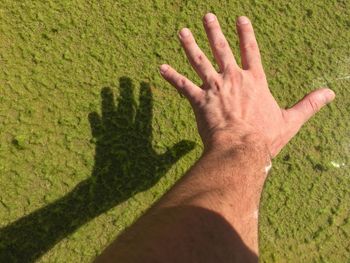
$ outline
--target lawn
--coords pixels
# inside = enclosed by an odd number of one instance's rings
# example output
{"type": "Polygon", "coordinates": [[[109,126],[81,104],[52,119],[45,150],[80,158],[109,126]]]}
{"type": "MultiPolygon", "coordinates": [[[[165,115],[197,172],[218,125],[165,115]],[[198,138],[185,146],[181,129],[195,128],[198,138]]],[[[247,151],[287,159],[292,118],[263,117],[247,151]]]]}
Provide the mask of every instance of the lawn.
{"type": "Polygon", "coordinates": [[[178,29],[189,26],[204,51],[212,58],[203,27],[201,18],[208,11],[215,12],[239,62],[238,44],[235,29],[235,18],[240,15],[248,15],[254,25],[271,91],[282,107],[289,107],[308,92],[318,87],[327,86],[333,89],[337,95],[336,100],[311,119],[274,161],[272,170],[265,185],[260,210],[259,234],[261,262],[346,262],[350,257],[350,136],[349,127],[350,105],[350,2],[345,0],[290,1],[282,0],[171,1],[157,0],[134,1],[38,0],[0,0],[0,262],[89,262],[179,179],[201,154],[202,147],[189,103],[161,78],[157,66],[167,62],[198,83],[199,79],[189,65],[177,39],[178,29]]]}

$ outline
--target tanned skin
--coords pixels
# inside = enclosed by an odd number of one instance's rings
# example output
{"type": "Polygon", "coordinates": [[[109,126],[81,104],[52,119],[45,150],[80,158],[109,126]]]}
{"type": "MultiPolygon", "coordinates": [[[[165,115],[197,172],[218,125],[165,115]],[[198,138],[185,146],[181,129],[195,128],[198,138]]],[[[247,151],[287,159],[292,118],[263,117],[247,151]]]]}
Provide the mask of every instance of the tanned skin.
{"type": "Polygon", "coordinates": [[[241,68],[237,63],[215,15],[209,13],[204,16],[203,23],[213,53],[219,69],[219,73],[198,46],[189,29],[183,28],[179,33],[179,39],[192,66],[204,83],[198,86],[167,64],[163,64],[160,68],[161,75],[188,99],[195,113],[198,130],[204,145],[203,154],[190,170],[150,209],[133,225],[122,234],[97,258],[95,262],[254,262],[258,262],[258,211],[261,192],[272,160],[298,131],[304,123],[325,105],[334,99],[335,95],[331,89],[323,88],[313,91],[289,109],[281,109],[270,92],[263,68],[258,46],[251,23],[247,17],[238,17],[237,22],[237,30],[240,42],[241,60],[241,68]]]}

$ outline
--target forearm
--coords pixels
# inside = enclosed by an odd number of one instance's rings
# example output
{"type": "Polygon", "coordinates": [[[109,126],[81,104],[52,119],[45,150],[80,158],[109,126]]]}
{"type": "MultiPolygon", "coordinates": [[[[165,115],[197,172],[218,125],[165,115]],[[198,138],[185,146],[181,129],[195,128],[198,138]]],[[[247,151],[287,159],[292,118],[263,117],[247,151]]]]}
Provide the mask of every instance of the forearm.
{"type": "Polygon", "coordinates": [[[256,260],[257,246],[257,212],[261,191],[266,174],[265,167],[269,162],[269,157],[263,145],[258,142],[248,140],[233,142],[230,147],[206,151],[193,167],[188,172],[171,190],[134,225],[120,236],[104,253],[99,259],[104,262],[112,259],[123,262],[229,262],[233,260],[247,262],[256,260]]]}
{"type": "Polygon", "coordinates": [[[265,146],[259,139],[250,137],[227,143],[230,147],[213,149],[203,153],[202,157],[198,161],[169,193],[159,202],[155,208],[188,205],[204,208],[217,213],[223,217],[238,233],[248,247],[257,253],[257,216],[261,191],[267,174],[265,169],[270,163],[270,158],[265,146]]]}

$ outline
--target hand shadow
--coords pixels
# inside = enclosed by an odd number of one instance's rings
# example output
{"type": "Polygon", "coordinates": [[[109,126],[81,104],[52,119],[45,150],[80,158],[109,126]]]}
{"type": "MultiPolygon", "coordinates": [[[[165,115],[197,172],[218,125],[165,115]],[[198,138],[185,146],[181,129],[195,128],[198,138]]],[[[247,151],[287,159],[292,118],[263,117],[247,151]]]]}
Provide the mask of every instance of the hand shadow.
{"type": "Polygon", "coordinates": [[[194,148],[194,143],[189,141],[182,141],[176,144],[163,154],[157,154],[152,147],[152,95],[149,84],[142,82],[140,88],[140,102],[138,108],[133,95],[133,86],[130,78],[122,77],[120,81],[120,94],[117,107],[115,105],[113,93],[110,88],[103,88],[101,93],[102,101],[102,118],[95,112],[88,114],[93,137],[93,141],[96,145],[95,152],[95,162],[91,177],[77,185],[70,193],[54,202],[23,217],[5,227],[0,229],[0,262],[33,262],[41,256],[61,240],[95,217],[107,211],[136,194],[153,186],[170,168],[180,158],[194,148]]]}

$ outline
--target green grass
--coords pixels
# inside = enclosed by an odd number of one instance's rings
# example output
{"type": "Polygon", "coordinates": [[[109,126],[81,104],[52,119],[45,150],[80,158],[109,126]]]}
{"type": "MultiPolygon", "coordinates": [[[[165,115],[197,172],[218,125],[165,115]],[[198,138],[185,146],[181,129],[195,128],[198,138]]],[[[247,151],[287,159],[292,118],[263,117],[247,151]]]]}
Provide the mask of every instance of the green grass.
{"type": "Polygon", "coordinates": [[[350,69],[350,3],[346,1],[266,1],[110,1],[65,1],[22,1],[2,0],[0,7],[0,258],[16,258],[21,262],[88,262],[178,180],[198,157],[202,149],[190,105],[173,88],[163,81],[157,70],[159,64],[167,62],[198,83],[198,78],[187,62],[175,35],[181,27],[189,27],[194,33],[200,46],[211,56],[200,18],[210,10],[217,15],[238,59],[239,55],[235,27],[235,18],[239,15],[248,15],[254,24],[271,90],[282,107],[290,106],[306,93],[319,86],[328,86],[336,92],[337,99],[306,124],[296,138],[285,148],[274,162],[272,171],[266,183],[260,211],[260,249],[262,262],[346,262],[350,256],[350,193],[349,159],[350,153],[349,119],[350,97],[348,92],[350,69]]]}

